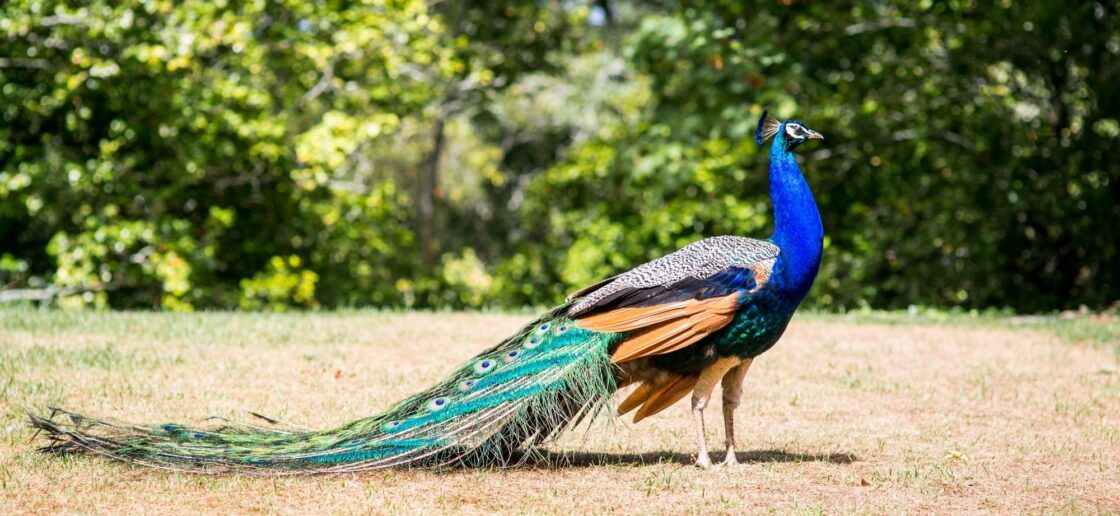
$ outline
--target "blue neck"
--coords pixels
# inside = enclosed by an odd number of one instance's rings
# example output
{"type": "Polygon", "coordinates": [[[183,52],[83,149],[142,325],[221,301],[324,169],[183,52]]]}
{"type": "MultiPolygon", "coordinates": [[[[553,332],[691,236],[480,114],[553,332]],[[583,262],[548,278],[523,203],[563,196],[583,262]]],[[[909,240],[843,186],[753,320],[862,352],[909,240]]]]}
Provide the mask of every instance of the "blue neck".
{"type": "Polygon", "coordinates": [[[770,154],[770,192],[774,210],[775,229],[771,239],[781,250],[775,269],[776,288],[790,296],[798,304],[808,292],[818,272],[823,246],[823,227],[817,206],[811,191],[798,166],[792,152],[788,149],[784,131],[779,131],[772,143],[770,154]]]}

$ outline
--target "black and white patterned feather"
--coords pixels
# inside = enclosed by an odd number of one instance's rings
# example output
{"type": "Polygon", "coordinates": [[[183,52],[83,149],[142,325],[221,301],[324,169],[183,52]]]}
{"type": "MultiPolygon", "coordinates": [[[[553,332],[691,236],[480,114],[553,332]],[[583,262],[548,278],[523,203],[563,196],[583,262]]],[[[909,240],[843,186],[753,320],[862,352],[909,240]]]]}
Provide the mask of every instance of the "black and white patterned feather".
{"type": "MultiPolygon", "coordinates": [[[[708,238],[692,243],[673,253],[646,263],[614,277],[581,290],[568,297],[574,301],[567,311],[569,316],[577,317],[609,304],[620,296],[631,295],[636,291],[651,290],[657,291],[667,289],[678,283],[705,279],[725,271],[730,267],[748,265],[776,258],[781,250],[772,242],[737,236],[719,236],[708,238]]],[[[654,293],[643,293],[641,297],[650,297],[654,293]]]]}

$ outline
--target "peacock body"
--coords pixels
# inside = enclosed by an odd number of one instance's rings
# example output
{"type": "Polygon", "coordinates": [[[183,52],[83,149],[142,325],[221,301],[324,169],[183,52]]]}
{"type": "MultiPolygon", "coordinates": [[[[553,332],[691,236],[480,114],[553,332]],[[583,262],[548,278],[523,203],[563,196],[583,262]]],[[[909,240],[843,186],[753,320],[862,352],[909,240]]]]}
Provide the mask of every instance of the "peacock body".
{"type": "Polygon", "coordinates": [[[635,422],[659,412],[690,393],[697,426],[698,466],[712,466],[703,437],[703,411],[715,386],[722,381],[728,465],[734,463],[734,411],[740,400],[741,385],[752,359],[776,344],[816,277],[821,257],[823,229],[813,196],[792,155],[796,146],[820,136],[797,121],[780,122],[764,114],[758,123],[758,144],[771,137],[769,190],[774,204],[775,232],[767,241],[728,235],[708,238],[574,293],[568,300],[497,345],[477,355],[442,382],[400,402],[386,412],[325,431],[292,430],[235,423],[208,429],[174,424],[140,425],[90,418],[53,408],[49,416],[30,415],[33,426],[46,432],[50,451],[90,451],[121,460],[152,466],[204,472],[346,472],[406,466],[505,464],[516,451],[544,443],[581,421],[602,412],[620,387],[636,386],[617,408],[620,415],[635,410],[635,422]]]}

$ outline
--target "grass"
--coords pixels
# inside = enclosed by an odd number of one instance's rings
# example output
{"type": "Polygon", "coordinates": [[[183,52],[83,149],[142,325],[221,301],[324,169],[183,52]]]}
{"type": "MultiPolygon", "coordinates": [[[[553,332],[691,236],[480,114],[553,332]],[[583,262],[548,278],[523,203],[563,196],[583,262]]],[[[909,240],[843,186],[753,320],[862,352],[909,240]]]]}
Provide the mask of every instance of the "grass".
{"type": "MultiPolygon", "coordinates": [[[[691,422],[684,403],[638,425],[610,418],[578,430],[550,447],[545,460],[513,469],[445,472],[393,471],[329,477],[275,478],[193,476],[134,468],[91,457],[56,457],[35,452],[22,407],[57,404],[87,413],[137,421],[197,421],[215,413],[245,419],[249,410],[312,426],[328,426],[373,413],[439,379],[461,361],[524,323],[527,315],[432,313],[339,312],[285,315],[214,313],[191,315],[0,309],[0,512],[289,512],[653,512],[657,513],[746,512],[1120,512],[1120,331],[1114,318],[1009,318],[929,313],[899,314],[803,315],[795,320],[782,343],[757,361],[747,379],[739,430],[741,468],[707,473],[692,467],[691,422]]],[[[708,410],[709,444],[717,451],[722,438],[717,407],[708,410]]]]}

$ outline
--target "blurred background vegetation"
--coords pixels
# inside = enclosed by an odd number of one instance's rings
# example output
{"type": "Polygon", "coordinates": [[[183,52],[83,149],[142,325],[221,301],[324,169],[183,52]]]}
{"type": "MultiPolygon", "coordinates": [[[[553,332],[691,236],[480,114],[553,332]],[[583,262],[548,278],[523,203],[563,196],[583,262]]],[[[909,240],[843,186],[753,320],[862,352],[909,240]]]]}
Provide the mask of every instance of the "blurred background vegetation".
{"type": "Polygon", "coordinates": [[[276,310],[344,306],[429,307],[513,307],[556,303],[568,291],[716,233],[764,236],[769,232],[765,153],[753,143],[754,125],[763,108],[803,120],[827,136],[824,144],[804,147],[804,169],[820,203],[828,237],[822,273],[808,303],[828,308],[931,306],[1046,311],[1079,306],[1105,308],[1120,298],[1120,21],[1116,1],[884,0],[867,2],[747,1],[415,1],[7,0],[0,13],[0,300],[37,300],[73,306],[183,310],[225,308],[276,310]]]}

